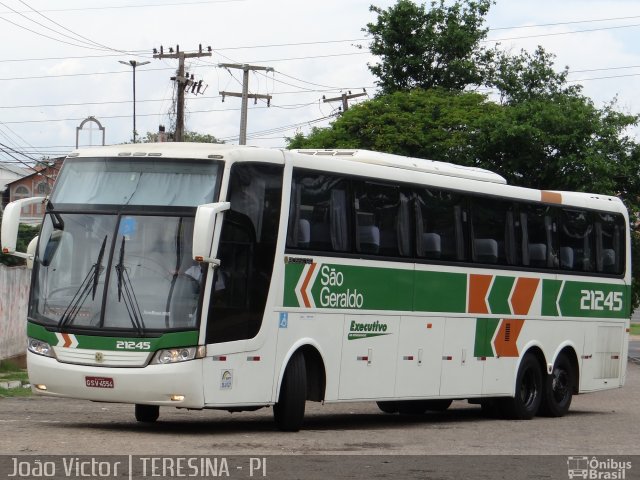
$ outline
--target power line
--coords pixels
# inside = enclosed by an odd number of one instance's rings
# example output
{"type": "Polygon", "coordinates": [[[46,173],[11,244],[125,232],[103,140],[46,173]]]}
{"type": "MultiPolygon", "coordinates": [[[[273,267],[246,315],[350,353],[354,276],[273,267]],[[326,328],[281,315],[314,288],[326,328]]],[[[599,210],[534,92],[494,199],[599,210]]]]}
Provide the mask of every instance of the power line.
{"type": "Polygon", "coordinates": [[[513,37],[494,39],[490,39],[482,40],[482,42],[498,42],[510,40],[516,40],[534,38],[556,36],[574,34],[587,33],[591,32],[608,30],[628,28],[636,27],[640,26],[640,24],[630,24],[632,25],[627,25],[607,27],[595,28],[591,29],[579,30],[564,32],[557,32],[541,34],[513,37]]]}
{"type": "Polygon", "coordinates": [[[640,18],[640,16],[627,16],[623,17],[605,18],[598,19],[582,20],[561,22],[541,24],[528,25],[524,25],[508,27],[490,27],[489,29],[490,31],[501,30],[508,30],[526,28],[532,28],[554,26],[588,23],[611,21],[626,20],[640,18]]]}
{"type": "MultiPolygon", "coordinates": [[[[118,50],[94,41],[86,37],[71,30],[57,22],[51,19],[39,11],[33,8],[22,0],[18,1],[40,16],[50,22],[77,37],[86,41],[96,46],[102,47],[109,50],[122,53],[122,51],[118,50]]],[[[58,32],[43,25],[43,27],[67,37],[67,35],[58,32]]],[[[28,19],[29,18],[17,12],[22,16],[28,19]]],[[[30,19],[31,21],[41,25],[33,20],[30,19]]]]}
{"type": "MultiPolygon", "coordinates": [[[[62,9],[43,9],[42,12],[60,12],[81,11],[104,10],[136,8],[157,7],[161,7],[178,6],[182,7],[187,5],[211,4],[244,2],[247,0],[209,0],[207,1],[189,1],[174,3],[155,3],[131,5],[105,6],[99,7],[70,8],[62,9]]],[[[0,14],[5,14],[11,12],[0,12],[0,14]]]]}

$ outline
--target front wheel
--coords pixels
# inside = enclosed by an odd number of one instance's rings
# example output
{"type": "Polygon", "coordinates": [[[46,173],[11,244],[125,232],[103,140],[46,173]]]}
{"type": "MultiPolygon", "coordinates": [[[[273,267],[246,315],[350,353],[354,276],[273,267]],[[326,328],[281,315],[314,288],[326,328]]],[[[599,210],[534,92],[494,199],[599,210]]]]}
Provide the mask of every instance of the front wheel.
{"type": "Polygon", "coordinates": [[[428,411],[443,412],[447,410],[450,406],[454,400],[448,399],[439,399],[437,400],[426,400],[426,406],[428,411]]]}
{"type": "Polygon", "coordinates": [[[571,363],[565,354],[560,354],[556,360],[551,374],[546,376],[544,384],[544,392],[541,405],[540,413],[545,416],[552,417],[560,417],[565,415],[569,410],[572,400],[573,392],[575,384],[575,377],[571,363]]]}
{"type": "Polygon", "coordinates": [[[149,423],[154,423],[159,417],[159,406],[155,405],[151,405],[135,404],[135,417],[138,422],[149,423]]]}
{"type": "Polygon", "coordinates": [[[541,403],[543,390],[543,383],[541,367],[536,357],[532,354],[526,354],[522,360],[517,374],[514,398],[503,398],[504,412],[507,418],[522,420],[528,420],[534,417],[537,413],[541,403]]]}
{"type": "Polygon", "coordinates": [[[291,358],[286,368],[280,390],[279,400],[274,406],[274,419],[278,428],[283,431],[299,431],[304,418],[307,388],[306,367],[304,355],[300,352],[296,352],[291,358]]]}

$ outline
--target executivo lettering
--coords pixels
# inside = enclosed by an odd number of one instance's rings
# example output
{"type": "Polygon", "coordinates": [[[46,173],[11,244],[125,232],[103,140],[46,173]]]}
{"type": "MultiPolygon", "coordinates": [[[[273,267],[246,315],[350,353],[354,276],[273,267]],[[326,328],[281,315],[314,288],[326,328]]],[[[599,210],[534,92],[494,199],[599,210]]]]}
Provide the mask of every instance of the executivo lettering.
{"type": "Polygon", "coordinates": [[[388,328],[387,324],[381,322],[376,320],[375,322],[370,322],[360,323],[355,321],[351,321],[349,334],[348,335],[348,340],[352,340],[387,335],[391,333],[386,333],[388,328]]]}

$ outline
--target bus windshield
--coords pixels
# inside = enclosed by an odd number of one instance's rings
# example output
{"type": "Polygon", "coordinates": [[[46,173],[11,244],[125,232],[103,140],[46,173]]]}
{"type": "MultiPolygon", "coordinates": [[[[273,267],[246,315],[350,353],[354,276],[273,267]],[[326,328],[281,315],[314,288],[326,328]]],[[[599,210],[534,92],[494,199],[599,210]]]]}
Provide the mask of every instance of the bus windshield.
{"type": "Polygon", "coordinates": [[[120,205],[192,207],[213,201],[215,190],[218,184],[218,173],[220,166],[219,162],[169,159],[138,159],[128,158],[72,158],[66,159],[50,201],[57,209],[66,204],[85,205],[120,205]]]}
{"type": "Polygon", "coordinates": [[[133,336],[168,330],[197,329],[200,298],[206,269],[192,259],[192,240],[195,206],[217,200],[218,164],[206,162],[149,162],[114,159],[72,159],[71,163],[65,165],[43,222],[38,248],[34,261],[34,281],[29,311],[32,321],[64,330],[73,329],[128,332],[133,336]]]}

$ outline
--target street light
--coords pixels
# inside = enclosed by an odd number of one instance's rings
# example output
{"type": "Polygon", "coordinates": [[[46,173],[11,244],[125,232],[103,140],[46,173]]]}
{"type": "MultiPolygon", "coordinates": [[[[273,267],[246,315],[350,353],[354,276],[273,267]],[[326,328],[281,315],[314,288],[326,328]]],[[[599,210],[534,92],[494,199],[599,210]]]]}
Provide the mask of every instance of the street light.
{"type": "Polygon", "coordinates": [[[136,67],[148,64],[151,62],[147,61],[139,62],[135,60],[130,60],[128,61],[119,61],[120,64],[131,66],[133,74],[133,143],[136,143],[136,74],[135,76],[136,71],[136,67]]]}

